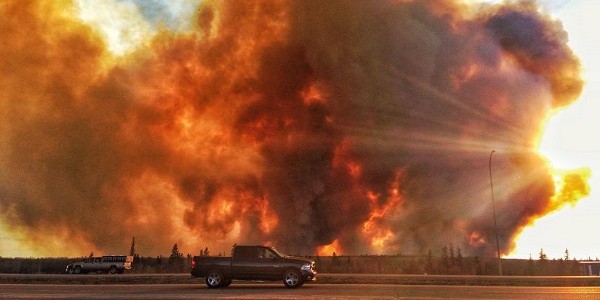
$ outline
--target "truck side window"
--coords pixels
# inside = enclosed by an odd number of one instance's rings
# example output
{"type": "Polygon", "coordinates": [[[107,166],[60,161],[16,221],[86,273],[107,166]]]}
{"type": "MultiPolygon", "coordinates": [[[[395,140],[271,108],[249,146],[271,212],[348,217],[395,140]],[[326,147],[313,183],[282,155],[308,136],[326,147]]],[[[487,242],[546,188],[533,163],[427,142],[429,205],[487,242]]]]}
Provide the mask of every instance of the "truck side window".
{"type": "Polygon", "coordinates": [[[255,259],[257,258],[257,254],[255,249],[254,248],[244,247],[239,247],[235,249],[235,256],[240,259],[255,259]]]}

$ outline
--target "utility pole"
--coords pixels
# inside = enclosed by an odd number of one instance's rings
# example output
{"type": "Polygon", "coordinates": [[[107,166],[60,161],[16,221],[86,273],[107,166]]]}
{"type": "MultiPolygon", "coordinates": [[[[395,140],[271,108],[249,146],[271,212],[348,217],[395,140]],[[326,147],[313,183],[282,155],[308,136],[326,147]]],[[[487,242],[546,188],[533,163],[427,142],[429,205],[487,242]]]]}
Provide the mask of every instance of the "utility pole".
{"type": "Polygon", "coordinates": [[[490,154],[489,161],[490,186],[491,187],[492,205],[493,213],[494,225],[495,237],[496,241],[497,255],[499,270],[499,275],[502,275],[502,263],[500,255],[499,240],[498,236],[497,221],[495,206],[494,194],[492,176],[492,156],[495,152],[495,150],[492,150],[490,154]]]}

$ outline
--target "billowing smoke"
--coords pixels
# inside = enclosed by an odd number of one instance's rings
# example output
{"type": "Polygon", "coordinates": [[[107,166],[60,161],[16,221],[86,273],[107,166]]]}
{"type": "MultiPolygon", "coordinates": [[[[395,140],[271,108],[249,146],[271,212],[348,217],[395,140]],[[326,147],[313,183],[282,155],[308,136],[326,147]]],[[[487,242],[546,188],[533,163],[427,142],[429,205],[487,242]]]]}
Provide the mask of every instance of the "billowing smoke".
{"type": "Polygon", "coordinates": [[[451,243],[471,254],[490,254],[494,252],[489,163],[491,158],[501,247],[505,253],[513,247],[513,238],[528,222],[587,192],[586,178],[571,173],[566,196],[557,197],[550,167],[534,150],[541,127],[553,108],[568,105],[578,97],[582,87],[579,62],[567,45],[567,36],[559,22],[548,17],[530,1],[500,5],[468,4],[446,1],[205,1],[197,8],[194,31],[176,33],[165,28],[127,57],[114,58],[95,29],[68,14],[77,12],[74,5],[52,1],[10,0],[0,3],[0,218],[14,231],[23,234],[32,246],[43,250],[124,252],[134,235],[142,254],[165,253],[175,241],[192,253],[204,246],[225,248],[234,243],[270,243],[292,253],[315,253],[320,246],[331,245],[343,253],[422,253],[451,243]]]}

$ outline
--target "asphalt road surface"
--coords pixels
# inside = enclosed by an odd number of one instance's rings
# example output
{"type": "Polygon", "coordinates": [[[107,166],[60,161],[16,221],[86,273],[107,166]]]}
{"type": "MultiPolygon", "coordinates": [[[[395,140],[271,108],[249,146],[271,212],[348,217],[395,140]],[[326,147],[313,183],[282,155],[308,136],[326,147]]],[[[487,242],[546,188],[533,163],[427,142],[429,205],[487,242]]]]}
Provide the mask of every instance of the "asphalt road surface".
{"type": "Polygon", "coordinates": [[[562,299],[600,299],[600,287],[526,287],[488,286],[440,286],[436,285],[418,286],[375,284],[307,284],[297,289],[287,289],[280,283],[234,283],[229,288],[209,289],[204,284],[169,284],[151,285],[147,284],[129,285],[124,284],[114,285],[59,285],[37,284],[0,284],[0,299],[528,299],[532,300],[541,299],[545,300],[562,299]]]}

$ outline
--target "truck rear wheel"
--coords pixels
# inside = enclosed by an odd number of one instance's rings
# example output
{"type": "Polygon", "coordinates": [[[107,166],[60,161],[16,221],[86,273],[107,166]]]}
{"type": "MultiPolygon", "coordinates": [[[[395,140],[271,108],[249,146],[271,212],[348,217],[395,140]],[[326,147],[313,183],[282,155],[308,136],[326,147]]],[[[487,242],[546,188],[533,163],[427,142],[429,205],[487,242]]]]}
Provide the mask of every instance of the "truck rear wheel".
{"type": "Polygon", "coordinates": [[[232,279],[225,279],[222,284],[221,286],[223,287],[227,287],[231,285],[232,281],[232,279]]]}
{"type": "Polygon", "coordinates": [[[222,273],[218,271],[214,270],[212,270],[206,275],[205,280],[206,283],[209,288],[217,288],[221,286],[222,286],[225,281],[225,280],[222,273]]]}
{"type": "Polygon", "coordinates": [[[287,270],[284,272],[283,281],[284,285],[289,288],[296,288],[302,286],[303,282],[300,272],[294,269],[289,269],[291,270],[287,270]]]}
{"type": "Polygon", "coordinates": [[[80,274],[82,273],[82,269],[81,266],[75,266],[73,270],[73,274],[80,274]]]}

